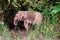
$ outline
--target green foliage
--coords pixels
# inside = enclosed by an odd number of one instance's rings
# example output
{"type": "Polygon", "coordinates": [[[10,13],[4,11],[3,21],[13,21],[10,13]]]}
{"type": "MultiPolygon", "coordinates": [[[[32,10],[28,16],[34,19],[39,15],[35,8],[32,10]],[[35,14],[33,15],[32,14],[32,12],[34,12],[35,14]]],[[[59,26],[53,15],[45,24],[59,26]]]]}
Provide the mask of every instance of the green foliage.
{"type": "Polygon", "coordinates": [[[0,21],[0,36],[2,36],[2,40],[11,40],[11,34],[8,30],[7,25],[5,25],[3,21],[0,21]]]}

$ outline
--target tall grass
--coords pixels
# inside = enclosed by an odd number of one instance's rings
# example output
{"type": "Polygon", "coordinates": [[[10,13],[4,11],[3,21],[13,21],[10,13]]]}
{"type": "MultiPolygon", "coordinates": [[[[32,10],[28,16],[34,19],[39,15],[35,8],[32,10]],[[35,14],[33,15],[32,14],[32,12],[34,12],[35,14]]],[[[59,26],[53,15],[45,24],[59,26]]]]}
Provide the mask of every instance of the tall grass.
{"type": "MultiPolygon", "coordinates": [[[[55,28],[55,27],[58,27],[58,24],[55,23],[54,25],[48,22],[45,21],[43,21],[42,24],[39,27],[38,26],[35,26],[36,28],[34,30],[31,30],[28,33],[26,38],[26,40],[36,40],[39,39],[40,40],[41,39],[41,40],[48,40],[49,39],[49,40],[59,40],[57,39],[57,36],[59,36],[60,35],[60,31],[59,31],[60,29],[59,28],[55,28]],[[55,31],[55,29],[58,29],[55,31]],[[39,35],[41,36],[39,37],[39,35]],[[40,38],[40,39],[39,38],[40,38]]],[[[11,38],[11,33],[8,31],[7,25],[5,25],[3,21],[0,21],[0,34],[4,40],[12,40],[12,38],[11,38]]],[[[20,37],[18,36],[15,40],[20,40],[20,37]]],[[[23,38],[23,39],[25,39],[23,38]]]]}
{"type": "Polygon", "coordinates": [[[3,21],[0,21],[0,36],[2,36],[2,40],[11,40],[11,34],[8,29],[7,26],[8,25],[5,25],[3,21]]]}

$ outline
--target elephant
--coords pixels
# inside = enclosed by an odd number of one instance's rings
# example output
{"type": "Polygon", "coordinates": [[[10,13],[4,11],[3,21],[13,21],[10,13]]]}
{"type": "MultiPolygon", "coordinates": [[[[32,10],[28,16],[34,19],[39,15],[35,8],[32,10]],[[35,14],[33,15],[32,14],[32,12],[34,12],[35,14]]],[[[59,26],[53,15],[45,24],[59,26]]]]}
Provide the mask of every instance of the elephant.
{"type": "Polygon", "coordinates": [[[41,13],[36,11],[18,11],[15,16],[14,19],[14,25],[16,26],[17,25],[19,21],[24,21],[24,26],[27,32],[29,29],[29,25],[30,23],[35,24],[38,26],[41,25],[43,18],[41,13]]]}

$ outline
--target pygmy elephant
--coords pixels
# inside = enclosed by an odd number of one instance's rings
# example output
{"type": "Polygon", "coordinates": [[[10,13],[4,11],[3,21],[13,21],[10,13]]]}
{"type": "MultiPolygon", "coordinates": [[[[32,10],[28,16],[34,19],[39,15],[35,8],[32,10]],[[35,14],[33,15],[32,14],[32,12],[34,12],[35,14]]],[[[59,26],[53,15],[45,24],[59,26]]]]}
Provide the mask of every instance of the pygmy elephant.
{"type": "Polygon", "coordinates": [[[17,25],[18,21],[24,21],[24,26],[27,31],[28,31],[29,25],[29,23],[35,24],[39,26],[42,22],[43,18],[40,12],[32,11],[18,11],[15,16],[14,19],[14,25],[17,25]]]}

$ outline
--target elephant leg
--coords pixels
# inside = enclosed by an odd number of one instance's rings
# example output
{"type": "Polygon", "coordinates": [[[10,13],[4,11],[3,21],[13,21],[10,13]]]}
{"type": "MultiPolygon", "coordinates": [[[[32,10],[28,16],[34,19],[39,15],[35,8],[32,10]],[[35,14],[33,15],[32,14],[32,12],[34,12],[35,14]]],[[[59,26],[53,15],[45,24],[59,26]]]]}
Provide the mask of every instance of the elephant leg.
{"type": "Polygon", "coordinates": [[[29,24],[27,20],[25,20],[24,23],[25,28],[28,33],[29,28],[28,24],[29,24]]]}

